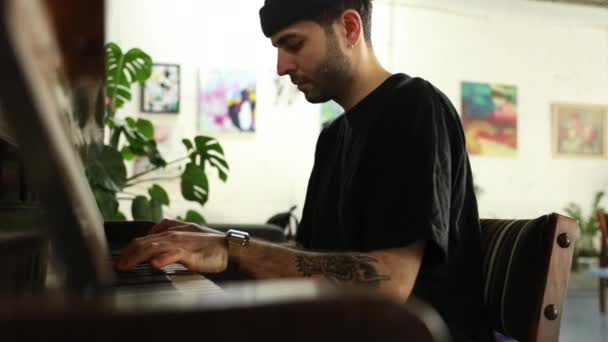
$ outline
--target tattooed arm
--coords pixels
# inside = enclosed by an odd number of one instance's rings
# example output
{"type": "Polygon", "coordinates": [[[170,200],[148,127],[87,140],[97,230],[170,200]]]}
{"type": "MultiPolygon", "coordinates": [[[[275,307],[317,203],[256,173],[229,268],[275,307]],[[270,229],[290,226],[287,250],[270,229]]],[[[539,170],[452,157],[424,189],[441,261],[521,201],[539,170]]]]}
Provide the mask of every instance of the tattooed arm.
{"type": "Polygon", "coordinates": [[[404,301],[409,297],[419,270],[425,246],[424,242],[417,242],[407,247],[374,251],[369,253],[324,253],[310,252],[283,247],[259,241],[255,241],[244,248],[240,256],[231,260],[238,263],[243,271],[259,279],[286,277],[302,277],[325,280],[337,285],[360,286],[371,288],[404,301]]]}
{"type": "Polygon", "coordinates": [[[323,280],[342,286],[359,286],[366,287],[404,301],[409,297],[417,277],[426,244],[420,241],[406,247],[380,250],[364,253],[326,253],[312,252],[256,240],[251,240],[249,244],[242,248],[238,256],[229,258],[225,236],[212,231],[193,230],[182,227],[157,232],[136,239],[124,250],[116,265],[119,270],[128,270],[143,261],[149,260],[154,267],[161,267],[171,263],[180,263],[192,270],[207,273],[217,273],[225,270],[229,262],[237,264],[242,271],[258,279],[287,278],[311,278],[323,280]]]}

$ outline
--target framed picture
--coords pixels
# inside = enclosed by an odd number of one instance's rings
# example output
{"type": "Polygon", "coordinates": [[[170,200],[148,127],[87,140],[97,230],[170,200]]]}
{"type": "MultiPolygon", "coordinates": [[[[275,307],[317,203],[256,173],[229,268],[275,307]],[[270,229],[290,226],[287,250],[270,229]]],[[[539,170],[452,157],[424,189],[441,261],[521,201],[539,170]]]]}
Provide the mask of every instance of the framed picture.
{"type": "Polygon", "coordinates": [[[513,157],[517,152],[517,123],[518,117],[517,100],[517,87],[510,85],[467,82],[462,82],[461,86],[462,94],[462,119],[467,142],[467,150],[470,154],[488,156],[513,157]]]}
{"type": "Polygon", "coordinates": [[[201,70],[200,75],[199,116],[199,131],[218,133],[252,133],[256,131],[256,106],[257,102],[256,95],[256,74],[254,70],[222,68],[207,70],[201,70]]]}
{"type": "Polygon", "coordinates": [[[152,73],[150,78],[142,85],[141,104],[141,111],[147,113],[179,113],[180,103],[180,66],[173,64],[154,64],[152,68],[152,73]]]}
{"type": "Polygon", "coordinates": [[[589,105],[579,104],[556,103],[552,105],[552,144],[554,156],[559,157],[605,158],[608,156],[607,149],[608,145],[607,140],[606,130],[608,110],[608,106],[589,105]]]}

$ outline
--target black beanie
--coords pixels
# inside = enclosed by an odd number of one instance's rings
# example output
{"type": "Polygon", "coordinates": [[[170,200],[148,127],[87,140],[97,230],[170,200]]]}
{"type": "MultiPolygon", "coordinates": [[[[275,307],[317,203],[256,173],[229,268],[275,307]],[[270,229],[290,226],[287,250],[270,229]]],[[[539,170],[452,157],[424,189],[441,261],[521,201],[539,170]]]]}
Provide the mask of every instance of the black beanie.
{"type": "Polygon", "coordinates": [[[325,8],[329,7],[335,0],[265,0],[264,6],[259,11],[262,29],[265,36],[270,37],[275,33],[299,20],[310,19],[316,16],[325,8]]]}

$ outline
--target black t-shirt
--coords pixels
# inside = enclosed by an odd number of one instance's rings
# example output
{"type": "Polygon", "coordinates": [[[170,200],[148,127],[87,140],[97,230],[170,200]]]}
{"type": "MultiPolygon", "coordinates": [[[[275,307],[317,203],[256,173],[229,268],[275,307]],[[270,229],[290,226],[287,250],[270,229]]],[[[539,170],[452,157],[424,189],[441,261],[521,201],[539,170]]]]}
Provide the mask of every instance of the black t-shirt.
{"type": "Polygon", "coordinates": [[[477,205],[462,127],[457,112],[447,97],[427,81],[397,73],[388,79],[352,109],[338,118],[322,131],[318,139],[314,165],[309,183],[302,219],[296,239],[306,249],[329,251],[355,251],[362,252],[406,246],[418,240],[427,241],[427,247],[412,295],[433,305],[447,322],[455,341],[492,341],[491,332],[482,312],[480,229],[477,205]]]}

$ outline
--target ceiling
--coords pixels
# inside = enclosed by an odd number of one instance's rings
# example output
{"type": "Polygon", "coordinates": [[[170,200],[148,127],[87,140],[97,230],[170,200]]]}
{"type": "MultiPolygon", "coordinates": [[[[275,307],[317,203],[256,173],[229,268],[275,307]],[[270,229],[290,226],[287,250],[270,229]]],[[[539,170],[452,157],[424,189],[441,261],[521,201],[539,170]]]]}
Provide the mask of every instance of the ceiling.
{"type": "Polygon", "coordinates": [[[559,3],[566,3],[582,5],[594,6],[603,8],[608,9],[608,0],[535,0],[538,1],[552,2],[559,3]]]}

